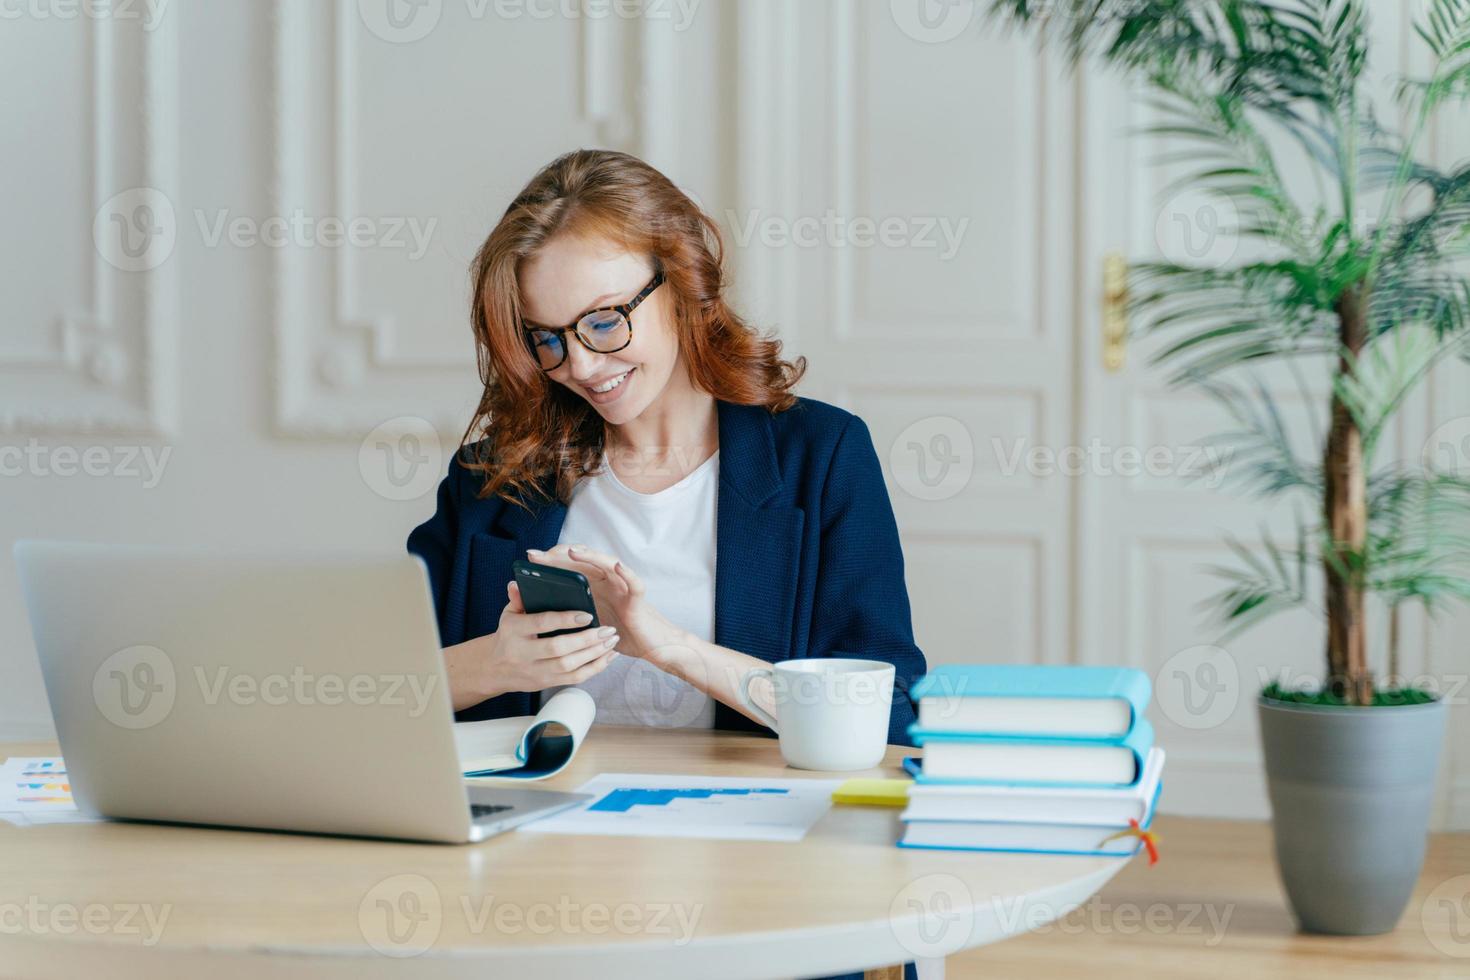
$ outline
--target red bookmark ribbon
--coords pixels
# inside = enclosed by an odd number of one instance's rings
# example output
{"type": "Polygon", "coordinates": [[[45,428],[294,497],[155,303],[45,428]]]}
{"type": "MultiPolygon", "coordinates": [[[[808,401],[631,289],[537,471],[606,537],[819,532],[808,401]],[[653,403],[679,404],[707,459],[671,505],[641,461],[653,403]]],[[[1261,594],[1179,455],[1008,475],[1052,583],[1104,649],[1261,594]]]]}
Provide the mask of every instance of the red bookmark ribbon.
{"type": "Polygon", "coordinates": [[[1155,832],[1142,829],[1136,819],[1129,819],[1129,829],[1119,831],[1105,838],[1099,843],[1099,847],[1115,840],[1127,837],[1136,837],[1141,841],[1148,854],[1150,866],[1155,865],[1159,858],[1157,846],[1159,838],[1155,832]]]}

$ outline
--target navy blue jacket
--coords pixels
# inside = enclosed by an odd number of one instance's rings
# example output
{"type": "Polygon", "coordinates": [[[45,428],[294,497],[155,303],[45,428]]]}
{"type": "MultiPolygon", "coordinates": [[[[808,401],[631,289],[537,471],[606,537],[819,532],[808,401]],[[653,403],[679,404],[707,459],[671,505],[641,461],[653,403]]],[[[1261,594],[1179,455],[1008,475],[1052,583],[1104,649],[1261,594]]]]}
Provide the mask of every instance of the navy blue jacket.
{"type": "MultiPolygon", "coordinates": [[[[717,401],[720,460],[717,505],[715,643],[769,662],[795,658],[848,656],[892,662],[896,669],[895,697],[890,717],[889,743],[913,744],[905,729],[915,718],[908,691],[926,669],[925,657],[914,643],[898,530],[871,435],[863,420],[839,407],[801,397],[791,409],[774,415],[765,408],[717,401]]],[[[478,498],[481,475],[464,468],[457,453],[438,492],[437,513],[409,535],[408,550],[425,560],[434,592],[442,645],[449,646],[495,631],[506,601],[512,563],[530,549],[554,548],[568,508],[555,500],[540,499],[530,512],[496,497],[478,498]]],[[[533,693],[513,691],[456,713],[458,721],[534,714],[533,693]]],[[[714,723],[717,729],[772,733],[719,701],[714,723]]],[[[648,556],[621,556],[636,570],[648,556]]]]}

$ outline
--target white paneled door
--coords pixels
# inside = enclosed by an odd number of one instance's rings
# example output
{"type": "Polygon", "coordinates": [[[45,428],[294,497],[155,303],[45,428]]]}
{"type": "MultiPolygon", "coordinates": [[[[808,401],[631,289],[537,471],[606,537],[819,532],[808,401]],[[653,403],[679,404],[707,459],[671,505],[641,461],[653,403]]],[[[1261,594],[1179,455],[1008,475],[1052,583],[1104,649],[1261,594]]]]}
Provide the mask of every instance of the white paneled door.
{"type": "Polygon", "coordinates": [[[737,207],[726,213],[758,321],[778,326],[793,349],[811,359],[806,392],[854,410],[867,421],[888,474],[890,493],[902,533],[917,639],[933,664],[978,661],[1064,662],[1070,657],[1068,537],[1072,487],[1025,464],[1035,449],[1064,443],[1074,409],[1070,332],[1074,256],[1066,227],[1072,205],[1072,85],[1027,46],[981,34],[979,22],[939,33],[897,15],[888,3],[741,3],[745,37],[773,40],[741,57],[753,80],[779,78],[780,96],[760,101],[747,131],[764,134],[759,146],[743,148],[746,173],[737,207]]]}

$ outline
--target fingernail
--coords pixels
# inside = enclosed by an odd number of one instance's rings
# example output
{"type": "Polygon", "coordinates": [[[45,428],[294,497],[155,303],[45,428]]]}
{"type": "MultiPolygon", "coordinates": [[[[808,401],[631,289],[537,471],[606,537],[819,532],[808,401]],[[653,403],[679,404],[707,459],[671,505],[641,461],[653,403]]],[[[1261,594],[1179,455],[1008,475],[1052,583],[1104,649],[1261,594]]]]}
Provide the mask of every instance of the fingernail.
{"type": "Polygon", "coordinates": [[[527,554],[538,555],[545,553],[539,549],[528,549],[527,554]]]}
{"type": "Polygon", "coordinates": [[[609,637],[615,635],[617,631],[615,627],[610,626],[606,626],[598,629],[598,635],[602,637],[609,637]]]}
{"type": "Polygon", "coordinates": [[[583,612],[577,614],[574,619],[574,622],[579,625],[584,625],[590,623],[593,617],[588,613],[583,612]]]}

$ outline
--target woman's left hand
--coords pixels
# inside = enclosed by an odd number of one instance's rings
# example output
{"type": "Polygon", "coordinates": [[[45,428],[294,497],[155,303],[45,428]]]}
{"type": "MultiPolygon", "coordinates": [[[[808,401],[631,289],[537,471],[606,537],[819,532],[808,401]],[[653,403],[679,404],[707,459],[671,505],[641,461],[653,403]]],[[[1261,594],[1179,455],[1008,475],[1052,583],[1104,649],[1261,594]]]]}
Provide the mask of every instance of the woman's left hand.
{"type": "Polygon", "coordinates": [[[643,583],[633,571],[613,556],[577,545],[558,545],[549,551],[527,550],[532,561],[580,572],[586,576],[592,591],[601,624],[616,626],[620,634],[619,652],[649,661],[657,667],[687,647],[683,630],[673,624],[647,600],[643,583]]]}

